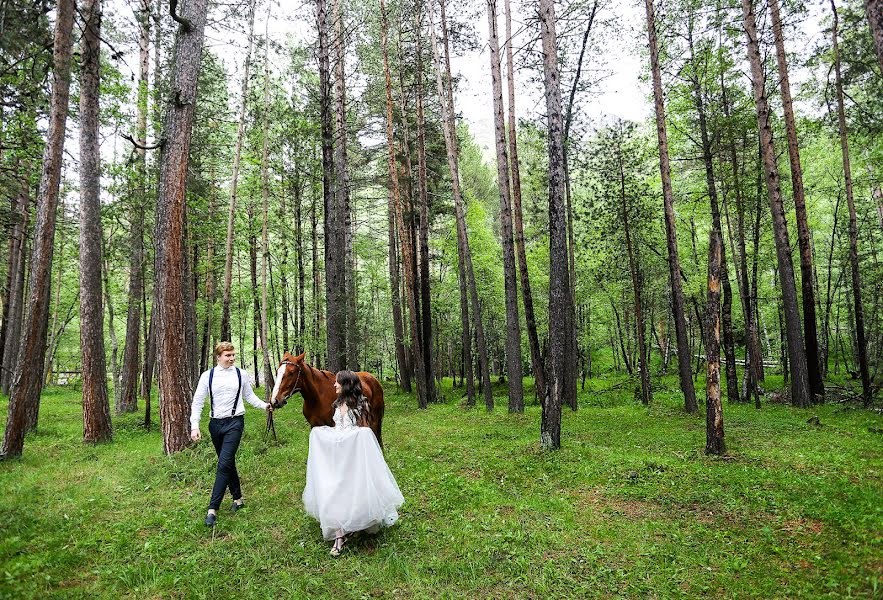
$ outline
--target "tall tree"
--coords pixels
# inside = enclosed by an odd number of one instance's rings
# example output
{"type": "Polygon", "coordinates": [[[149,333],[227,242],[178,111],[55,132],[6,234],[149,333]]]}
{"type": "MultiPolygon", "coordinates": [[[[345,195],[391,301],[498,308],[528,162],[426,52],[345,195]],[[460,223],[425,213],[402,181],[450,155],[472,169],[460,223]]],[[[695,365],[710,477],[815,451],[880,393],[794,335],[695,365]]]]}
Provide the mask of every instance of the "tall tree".
{"type": "Polygon", "coordinates": [[[386,133],[388,148],[388,169],[391,189],[404,268],[405,284],[405,294],[407,299],[412,345],[415,357],[417,396],[419,408],[427,408],[427,395],[425,373],[418,333],[417,309],[414,286],[414,259],[404,217],[399,188],[399,179],[393,130],[393,109],[392,88],[388,54],[388,21],[385,2],[381,0],[381,39],[384,69],[386,96],[386,133]]]}
{"type": "MultiPolygon", "coordinates": [[[[455,218],[458,240],[458,263],[461,281],[461,320],[466,313],[463,308],[463,289],[464,281],[469,295],[482,388],[486,407],[493,407],[493,399],[487,353],[487,347],[476,283],[471,251],[466,226],[464,204],[460,183],[455,112],[445,9],[445,0],[440,0],[443,41],[445,48],[445,62],[443,68],[439,54],[435,35],[435,27],[430,10],[430,28],[436,74],[437,87],[442,114],[443,128],[455,210],[455,218]]],[[[467,327],[463,328],[464,359],[467,363],[467,390],[469,385],[471,364],[469,347],[472,339],[466,339],[467,327]]]]}
{"type": "Polygon", "coordinates": [[[517,134],[515,110],[515,94],[513,54],[512,48],[513,42],[510,1],[504,0],[505,20],[505,47],[507,67],[509,155],[511,164],[512,208],[514,224],[514,232],[525,317],[532,371],[535,379],[535,391],[539,399],[546,395],[546,377],[541,355],[526,255],[523,221],[521,181],[517,145],[517,134]]]}
{"type": "Polygon", "coordinates": [[[786,219],[785,215],[768,101],[765,88],[765,80],[760,52],[753,0],[742,0],[744,22],[747,39],[747,52],[751,70],[751,75],[764,170],[773,224],[773,231],[777,254],[778,270],[785,316],[785,327],[789,360],[792,375],[791,384],[792,403],[799,407],[808,407],[811,402],[811,392],[797,300],[796,286],[786,219]]]}
{"type": "Polygon", "coordinates": [[[117,413],[137,411],[138,375],[140,370],[141,304],[144,284],[143,273],[144,251],[144,218],[147,201],[147,183],[146,146],[149,75],[149,49],[151,14],[151,0],[140,0],[137,16],[139,28],[139,68],[136,113],[136,133],[135,191],[132,204],[130,237],[131,251],[129,269],[128,303],[123,365],[117,413]]]}
{"type": "Polygon", "coordinates": [[[680,382],[680,387],[683,394],[686,412],[691,413],[699,412],[692,376],[691,357],[686,324],[679,255],[677,243],[676,222],[670,167],[665,111],[653,0],[645,0],[654,96],[654,104],[659,153],[667,241],[670,282],[672,297],[672,309],[676,335],[680,382]]]}
{"type": "Polygon", "coordinates": [[[624,165],[625,160],[620,142],[623,136],[621,132],[617,134],[616,159],[619,171],[620,199],[628,262],[633,288],[635,321],[641,383],[641,396],[643,404],[648,405],[652,400],[647,346],[645,340],[646,333],[645,320],[645,310],[643,288],[643,276],[638,256],[638,249],[630,225],[630,213],[633,209],[629,208],[629,197],[626,191],[626,179],[624,165]]]}
{"type": "Polygon", "coordinates": [[[789,77],[779,5],[779,0],[769,0],[775,44],[779,81],[786,127],[787,141],[799,247],[804,334],[809,383],[814,397],[824,398],[824,385],[820,368],[814,283],[813,256],[807,214],[803,177],[789,77]]]}
{"type": "Polygon", "coordinates": [[[154,287],[156,327],[157,378],[160,396],[160,410],[164,450],[168,454],[184,449],[190,442],[189,420],[191,389],[185,340],[184,285],[190,285],[184,278],[185,248],[184,237],[186,177],[207,10],[207,0],[193,0],[187,3],[183,16],[176,14],[177,2],[171,2],[172,16],[179,24],[174,46],[169,95],[163,129],[163,144],[160,162],[160,176],[156,215],[156,261],[154,287]]]}
{"type": "Polygon", "coordinates": [[[6,426],[1,454],[7,457],[22,455],[28,412],[37,413],[43,380],[43,369],[46,347],[47,327],[56,214],[59,193],[65,128],[68,112],[71,57],[71,35],[75,5],[75,0],[58,0],[53,46],[53,68],[48,131],[44,151],[33,239],[35,240],[31,258],[27,299],[28,315],[23,325],[23,334],[9,400],[6,426]]]}
{"type": "MultiPolygon", "coordinates": [[[[347,270],[348,256],[347,247],[349,219],[348,214],[348,196],[346,140],[346,127],[344,65],[344,37],[340,4],[342,0],[334,0],[333,7],[334,15],[336,59],[334,73],[335,100],[333,154],[333,173],[329,182],[331,188],[326,198],[328,202],[325,208],[325,249],[328,370],[337,371],[348,367],[347,346],[347,314],[348,310],[347,295],[347,270]]],[[[322,27],[327,28],[327,23],[320,25],[320,37],[322,27]]],[[[320,56],[320,69],[322,60],[320,56]]]]}
{"type": "Polygon", "coordinates": [[[496,0],[487,0],[491,65],[493,105],[498,184],[500,203],[500,230],[502,241],[506,315],[506,349],[507,371],[509,378],[509,412],[523,412],[524,408],[521,351],[521,339],[515,257],[512,232],[512,226],[509,163],[504,117],[497,15],[496,0]]]}
{"type": "Polygon", "coordinates": [[[842,156],[847,203],[849,214],[849,256],[852,278],[852,285],[854,305],[855,333],[860,374],[862,383],[864,405],[868,406],[872,399],[872,392],[867,353],[867,342],[865,334],[864,309],[861,294],[861,279],[858,259],[857,236],[857,218],[854,201],[853,184],[850,162],[847,127],[845,115],[844,99],[838,38],[839,18],[834,0],[830,0],[833,17],[832,37],[839,133],[842,156]]]}
{"type": "Polygon", "coordinates": [[[222,341],[231,341],[231,324],[230,324],[234,227],[242,146],[246,123],[247,102],[254,35],[254,23],[256,0],[250,0],[249,9],[249,30],[242,85],[241,100],[231,182],[231,195],[228,213],[225,260],[224,284],[222,306],[222,315],[220,337],[222,341]]]}
{"type": "MultiPolygon", "coordinates": [[[[565,200],[564,196],[565,190],[563,122],[558,64],[558,46],[554,5],[553,0],[540,0],[539,11],[543,55],[544,85],[548,124],[549,180],[550,273],[549,290],[549,323],[566,323],[570,288],[568,262],[565,200]]],[[[566,383],[566,370],[565,366],[568,337],[560,328],[551,328],[549,347],[549,393],[543,401],[541,423],[541,445],[547,449],[560,449],[561,409],[566,383]]]]}
{"type": "Polygon", "coordinates": [[[415,25],[418,32],[416,39],[416,88],[417,130],[418,180],[419,200],[419,270],[421,309],[421,341],[428,402],[435,402],[437,397],[434,374],[432,321],[430,275],[429,232],[429,198],[428,191],[423,77],[424,73],[422,39],[423,4],[419,1],[415,18],[415,25]]]}
{"type": "Polygon", "coordinates": [[[83,35],[81,45],[80,86],[80,228],[79,245],[80,253],[79,270],[80,292],[80,340],[82,367],[84,434],[84,442],[108,441],[112,436],[107,385],[104,338],[104,319],[102,297],[102,235],[100,197],[99,104],[101,0],[84,0],[81,11],[83,22],[83,35]]]}
{"type": "Polygon", "coordinates": [[[264,71],[263,94],[263,137],[261,169],[262,211],[262,250],[261,273],[261,295],[260,318],[261,346],[263,359],[265,391],[265,401],[270,403],[270,396],[274,386],[268,339],[268,292],[267,287],[269,264],[268,217],[269,175],[268,170],[269,142],[269,110],[270,106],[269,93],[269,80],[270,76],[268,54],[269,43],[268,30],[272,3],[268,7],[264,41],[264,71]]]}

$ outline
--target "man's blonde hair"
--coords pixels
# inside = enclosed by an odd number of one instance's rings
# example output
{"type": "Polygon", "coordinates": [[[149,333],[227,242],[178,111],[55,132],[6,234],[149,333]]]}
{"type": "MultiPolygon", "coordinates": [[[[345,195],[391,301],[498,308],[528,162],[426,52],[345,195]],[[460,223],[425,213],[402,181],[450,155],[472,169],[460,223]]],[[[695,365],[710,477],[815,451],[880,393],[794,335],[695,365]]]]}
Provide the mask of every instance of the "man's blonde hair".
{"type": "Polygon", "coordinates": [[[231,342],[227,341],[222,341],[215,346],[214,353],[216,357],[220,357],[223,352],[234,351],[234,346],[231,342]]]}

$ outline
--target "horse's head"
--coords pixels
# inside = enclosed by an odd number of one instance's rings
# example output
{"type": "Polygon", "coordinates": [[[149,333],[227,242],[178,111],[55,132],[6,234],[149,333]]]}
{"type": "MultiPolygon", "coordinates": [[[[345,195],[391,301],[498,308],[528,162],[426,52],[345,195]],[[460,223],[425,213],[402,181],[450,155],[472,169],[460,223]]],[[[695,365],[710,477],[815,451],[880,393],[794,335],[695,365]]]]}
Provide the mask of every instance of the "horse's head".
{"type": "Polygon", "coordinates": [[[286,351],[278,368],[275,381],[275,385],[271,397],[271,405],[275,408],[279,408],[285,405],[290,397],[301,390],[304,382],[304,374],[305,364],[304,360],[305,352],[295,357],[286,351]]]}

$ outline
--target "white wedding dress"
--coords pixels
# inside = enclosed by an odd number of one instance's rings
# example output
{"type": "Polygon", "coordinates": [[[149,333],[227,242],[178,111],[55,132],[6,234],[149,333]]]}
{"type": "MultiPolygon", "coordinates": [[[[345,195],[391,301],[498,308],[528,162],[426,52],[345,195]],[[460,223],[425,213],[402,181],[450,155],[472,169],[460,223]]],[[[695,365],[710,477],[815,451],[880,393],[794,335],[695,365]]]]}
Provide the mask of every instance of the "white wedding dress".
{"type": "Polygon", "coordinates": [[[404,499],[396,482],[384,459],[381,449],[371,428],[357,426],[349,411],[342,415],[340,406],[333,415],[335,427],[321,426],[313,428],[310,433],[305,486],[303,500],[306,512],[319,521],[324,539],[333,541],[341,529],[345,533],[367,530],[372,533],[383,527],[393,525],[398,519],[397,508],[403,504],[404,499]]]}

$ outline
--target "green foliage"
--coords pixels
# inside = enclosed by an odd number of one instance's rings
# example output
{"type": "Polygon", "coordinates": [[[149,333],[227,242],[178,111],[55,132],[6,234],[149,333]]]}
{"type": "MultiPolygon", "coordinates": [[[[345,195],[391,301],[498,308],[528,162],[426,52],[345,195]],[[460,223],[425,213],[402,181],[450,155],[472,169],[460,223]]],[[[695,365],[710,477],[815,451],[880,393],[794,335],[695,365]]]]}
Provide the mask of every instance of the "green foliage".
{"type": "Polygon", "coordinates": [[[406,498],[398,524],[380,534],[353,539],[338,562],[330,558],[318,526],[301,508],[308,430],[296,404],[277,413],[278,446],[264,434],[262,414],[250,411],[237,460],[248,508],[233,515],[226,498],[213,533],[201,524],[217,460],[208,440],[171,457],[163,456],[160,432],[142,430],[137,414],[116,418],[114,443],[92,446],[80,444],[79,394],[69,389],[49,388],[42,397],[41,425],[23,459],[0,463],[0,486],[5,492],[0,531],[0,596],[23,598],[205,597],[234,593],[241,597],[568,597],[625,596],[692,597],[736,594],[742,597],[874,597],[880,594],[881,488],[880,416],[843,405],[818,406],[819,425],[808,424],[806,412],[769,404],[762,411],[729,403],[725,414],[729,457],[705,457],[703,420],[682,413],[674,379],[669,376],[655,393],[656,405],[639,407],[617,377],[595,383],[580,395],[580,412],[564,412],[565,443],[558,453],[542,453],[536,440],[537,405],[517,415],[465,409],[455,400],[463,390],[442,386],[447,403],[417,411],[414,398],[387,384],[384,436],[387,460],[406,498]]]}

